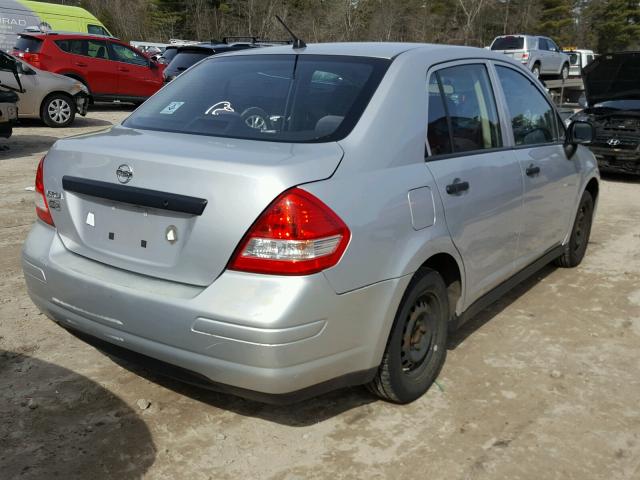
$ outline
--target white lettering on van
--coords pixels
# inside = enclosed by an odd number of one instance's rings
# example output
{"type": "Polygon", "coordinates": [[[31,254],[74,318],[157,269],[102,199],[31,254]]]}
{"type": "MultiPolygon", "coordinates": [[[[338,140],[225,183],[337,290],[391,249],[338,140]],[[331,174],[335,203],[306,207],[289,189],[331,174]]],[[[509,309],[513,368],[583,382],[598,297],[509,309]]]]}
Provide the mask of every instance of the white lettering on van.
{"type": "Polygon", "coordinates": [[[25,27],[28,25],[27,24],[26,20],[22,19],[18,19],[5,17],[0,17],[0,24],[5,25],[13,25],[18,26],[25,27]]]}

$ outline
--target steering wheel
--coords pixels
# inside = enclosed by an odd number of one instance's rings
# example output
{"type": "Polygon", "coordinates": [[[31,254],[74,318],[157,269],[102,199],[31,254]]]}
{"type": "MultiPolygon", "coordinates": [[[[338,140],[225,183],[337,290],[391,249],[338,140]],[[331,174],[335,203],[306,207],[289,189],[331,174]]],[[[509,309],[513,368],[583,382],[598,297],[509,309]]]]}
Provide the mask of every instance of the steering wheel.
{"type": "Polygon", "coordinates": [[[242,112],[241,117],[246,126],[257,130],[264,131],[270,129],[270,124],[269,120],[268,115],[264,110],[258,107],[249,107],[242,112]]]}

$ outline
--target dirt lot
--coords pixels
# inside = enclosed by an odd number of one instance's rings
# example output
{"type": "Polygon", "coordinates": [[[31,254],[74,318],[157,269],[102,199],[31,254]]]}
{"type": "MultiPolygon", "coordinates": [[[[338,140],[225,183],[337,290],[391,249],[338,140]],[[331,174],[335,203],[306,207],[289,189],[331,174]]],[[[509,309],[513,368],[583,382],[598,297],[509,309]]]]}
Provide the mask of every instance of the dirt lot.
{"type": "Polygon", "coordinates": [[[104,108],[66,130],[47,129],[34,122],[17,129],[7,151],[0,152],[0,478],[139,478],[248,479],[369,478],[532,479],[639,479],[640,470],[640,182],[618,177],[603,180],[600,204],[587,257],[581,268],[570,271],[549,267],[474,320],[451,343],[446,364],[436,387],[416,403],[402,407],[378,401],[360,388],[337,392],[290,407],[272,407],[192,388],[113,361],[49,321],[34,308],[26,294],[19,262],[20,247],[34,218],[32,193],[24,189],[32,184],[37,161],[57,137],[100,129],[128,115],[123,109],[104,108]]]}

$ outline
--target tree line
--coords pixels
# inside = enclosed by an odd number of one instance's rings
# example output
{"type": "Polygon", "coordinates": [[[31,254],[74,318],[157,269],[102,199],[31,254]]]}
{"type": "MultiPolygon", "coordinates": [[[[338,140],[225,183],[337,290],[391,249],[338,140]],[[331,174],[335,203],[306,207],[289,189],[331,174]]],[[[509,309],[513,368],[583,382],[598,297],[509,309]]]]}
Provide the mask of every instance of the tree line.
{"type": "Polygon", "coordinates": [[[202,40],[220,39],[225,36],[254,36],[271,39],[287,39],[286,33],[274,20],[274,14],[280,15],[297,34],[308,42],[347,41],[401,41],[442,43],[487,46],[496,35],[515,33],[550,35],[561,45],[595,49],[600,52],[634,49],[640,49],[640,1],[622,0],[57,0],[57,3],[80,5],[92,12],[116,35],[125,40],[141,40],[165,42],[172,38],[202,40]]]}

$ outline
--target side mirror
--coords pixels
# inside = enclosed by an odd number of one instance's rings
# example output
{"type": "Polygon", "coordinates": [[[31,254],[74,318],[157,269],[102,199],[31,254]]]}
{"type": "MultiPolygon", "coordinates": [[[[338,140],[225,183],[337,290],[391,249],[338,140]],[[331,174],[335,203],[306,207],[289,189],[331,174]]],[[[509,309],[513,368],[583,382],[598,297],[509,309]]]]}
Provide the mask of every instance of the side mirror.
{"type": "Polygon", "coordinates": [[[158,64],[152,59],[150,59],[149,62],[149,68],[153,70],[158,68],[158,64]]]}
{"type": "Polygon", "coordinates": [[[584,121],[574,121],[570,123],[567,132],[567,143],[574,145],[588,145],[593,142],[595,135],[595,129],[591,123],[584,121]]]}

